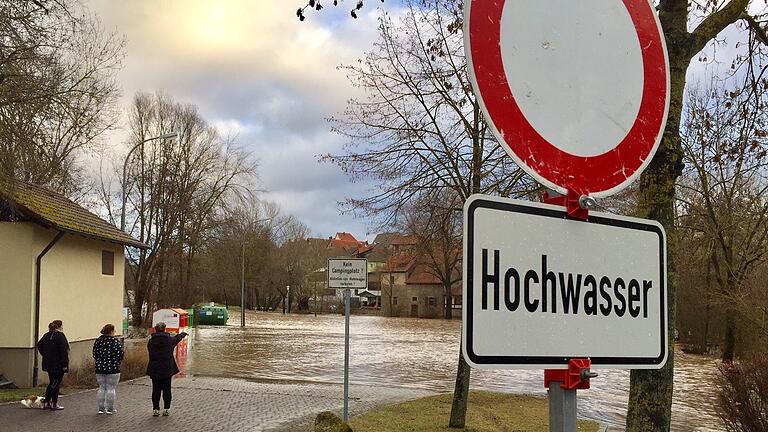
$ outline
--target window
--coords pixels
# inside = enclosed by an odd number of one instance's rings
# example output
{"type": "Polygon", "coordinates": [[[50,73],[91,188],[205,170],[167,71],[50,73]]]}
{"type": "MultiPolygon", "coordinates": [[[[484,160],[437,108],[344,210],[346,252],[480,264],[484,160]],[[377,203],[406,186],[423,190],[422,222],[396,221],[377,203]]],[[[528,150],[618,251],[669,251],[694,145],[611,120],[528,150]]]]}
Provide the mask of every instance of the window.
{"type": "Polygon", "coordinates": [[[393,302],[393,305],[397,305],[398,303],[398,297],[394,297],[392,298],[393,302]]]}
{"type": "Polygon", "coordinates": [[[414,296],[413,298],[412,296],[412,301],[413,303],[417,303],[418,302],[418,298],[414,296]]]}
{"type": "Polygon", "coordinates": [[[114,252],[105,250],[102,250],[102,275],[114,275],[114,252]]]}
{"type": "Polygon", "coordinates": [[[434,297],[428,297],[428,305],[431,306],[436,306],[436,298],[434,297]]]}

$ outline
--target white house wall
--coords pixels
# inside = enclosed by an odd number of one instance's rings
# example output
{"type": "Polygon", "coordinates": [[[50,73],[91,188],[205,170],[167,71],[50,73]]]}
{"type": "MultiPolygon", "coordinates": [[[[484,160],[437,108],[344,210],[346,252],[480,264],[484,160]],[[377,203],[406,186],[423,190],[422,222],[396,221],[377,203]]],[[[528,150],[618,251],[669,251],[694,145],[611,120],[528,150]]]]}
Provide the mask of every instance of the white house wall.
{"type": "MultiPolygon", "coordinates": [[[[102,325],[109,323],[114,324],[117,329],[121,328],[123,299],[124,275],[124,253],[121,245],[66,234],[43,258],[41,278],[41,313],[40,320],[41,334],[47,330],[47,324],[57,318],[64,322],[64,331],[70,342],[90,340],[97,338],[102,325]],[[114,275],[102,275],[102,250],[114,251],[114,275]]],[[[41,252],[55,235],[54,231],[36,227],[33,250],[41,252]]]]}
{"type": "Polygon", "coordinates": [[[7,348],[31,348],[33,331],[32,323],[34,282],[34,257],[31,250],[34,233],[33,225],[29,223],[20,223],[2,222],[0,226],[0,300],[0,347],[7,348]]]}

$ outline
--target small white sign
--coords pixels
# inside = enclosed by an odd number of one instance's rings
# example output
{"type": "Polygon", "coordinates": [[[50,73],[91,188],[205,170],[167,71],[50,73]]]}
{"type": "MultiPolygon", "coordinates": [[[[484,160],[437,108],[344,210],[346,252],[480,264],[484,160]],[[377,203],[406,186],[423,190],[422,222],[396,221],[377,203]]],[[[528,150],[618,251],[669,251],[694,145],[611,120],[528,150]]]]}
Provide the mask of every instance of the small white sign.
{"type": "Polygon", "coordinates": [[[328,288],[368,289],[367,259],[328,259],[328,288]]]}
{"type": "Polygon", "coordinates": [[[473,367],[490,369],[505,368],[562,368],[572,358],[590,358],[595,368],[659,369],[667,360],[666,238],[663,228],[657,222],[590,211],[588,222],[566,219],[564,207],[476,195],[466,202],[464,209],[464,274],[463,345],[465,358],[473,367]]]}

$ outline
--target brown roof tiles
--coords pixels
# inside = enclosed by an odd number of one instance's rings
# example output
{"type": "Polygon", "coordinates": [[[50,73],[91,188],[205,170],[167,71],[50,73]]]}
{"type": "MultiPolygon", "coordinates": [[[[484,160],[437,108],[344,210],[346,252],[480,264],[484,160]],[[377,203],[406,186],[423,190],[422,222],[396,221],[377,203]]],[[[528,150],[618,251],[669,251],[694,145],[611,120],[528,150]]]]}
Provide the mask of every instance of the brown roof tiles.
{"type": "Polygon", "coordinates": [[[34,184],[18,181],[0,180],[0,197],[19,210],[27,217],[46,227],[51,227],[61,231],[94,239],[141,248],[149,247],[60,194],[43,187],[34,184]]]}

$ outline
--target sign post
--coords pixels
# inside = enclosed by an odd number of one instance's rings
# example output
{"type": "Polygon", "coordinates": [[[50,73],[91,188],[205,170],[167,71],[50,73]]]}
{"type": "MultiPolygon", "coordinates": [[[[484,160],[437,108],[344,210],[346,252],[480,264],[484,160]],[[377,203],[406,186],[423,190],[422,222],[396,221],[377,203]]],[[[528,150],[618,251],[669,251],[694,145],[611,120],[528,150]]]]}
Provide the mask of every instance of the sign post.
{"type": "Polygon", "coordinates": [[[473,195],[465,204],[463,341],[464,357],[471,366],[482,368],[545,368],[545,385],[549,390],[551,431],[576,432],[576,389],[589,388],[592,367],[661,369],[667,359],[666,244],[664,231],[659,223],[590,212],[597,198],[613,195],[638,178],[652,159],[660,143],[669,110],[670,76],[664,35],[652,3],[647,0],[590,0],[582,3],[569,0],[514,1],[510,0],[465,0],[464,40],[472,89],[497,140],[518,165],[557,196],[545,195],[545,205],[473,195]]]}
{"type": "Polygon", "coordinates": [[[348,423],[349,417],[348,409],[349,393],[349,341],[351,305],[351,289],[367,289],[368,285],[367,259],[329,259],[327,268],[328,270],[328,287],[336,289],[344,289],[345,340],[344,363],[344,382],[343,386],[344,397],[343,418],[345,423],[348,423]]]}

